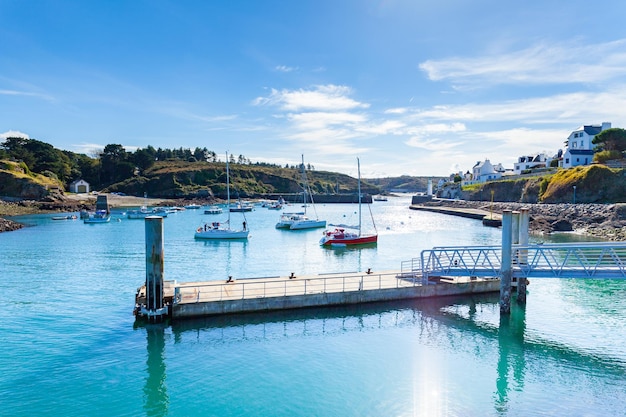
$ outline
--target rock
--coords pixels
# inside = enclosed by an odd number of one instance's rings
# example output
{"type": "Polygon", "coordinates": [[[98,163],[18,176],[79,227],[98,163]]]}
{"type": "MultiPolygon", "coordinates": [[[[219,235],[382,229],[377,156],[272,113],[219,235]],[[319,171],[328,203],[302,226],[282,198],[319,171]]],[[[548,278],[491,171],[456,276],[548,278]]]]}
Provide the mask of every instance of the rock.
{"type": "Polygon", "coordinates": [[[555,221],[551,224],[553,231],[560,232],[574,231],[573,230],[573,228],[570,222],[564,219],[560,219],[556,221],[555,221]]]}
{"type": "Polygon", "coordinates": [[[0,218],[0,232],[12,231],[20,229],[25,225],[2,218],[0,218]]]}

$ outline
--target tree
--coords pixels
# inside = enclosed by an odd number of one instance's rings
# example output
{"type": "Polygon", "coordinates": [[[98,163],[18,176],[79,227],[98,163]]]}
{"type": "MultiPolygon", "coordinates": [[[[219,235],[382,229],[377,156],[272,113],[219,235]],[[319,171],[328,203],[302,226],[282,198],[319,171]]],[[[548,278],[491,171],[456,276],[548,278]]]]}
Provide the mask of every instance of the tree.
{"type": "Polygon", "coordinates": [[[140,168],[141,170],[145,170],[151,167],[155,162],[156,156],[156,152],[153,147],[149,147],[145,149],[137,149],[133,155],[132,160],[136,166],[140,168]]]}
{"type": "Polygon", "coordinates": [[[123,146],[119,144],[107,144],[105,147],[101,157],[102,179],[105,184],[111,184],[128,177],[122,176],[127,173],[127,169],[119,169],[123,163],[127,163],[128,158],[128,154],[123,146]]]}
{"type": "Polygon", "coordinates": [[[597,152],[606,151],[617,151],[621,153],[626,150],[626,130],[619,128],[611,128],[602,131],[592,139],[592,142],[595,146],[594,150],[597,152]]]}

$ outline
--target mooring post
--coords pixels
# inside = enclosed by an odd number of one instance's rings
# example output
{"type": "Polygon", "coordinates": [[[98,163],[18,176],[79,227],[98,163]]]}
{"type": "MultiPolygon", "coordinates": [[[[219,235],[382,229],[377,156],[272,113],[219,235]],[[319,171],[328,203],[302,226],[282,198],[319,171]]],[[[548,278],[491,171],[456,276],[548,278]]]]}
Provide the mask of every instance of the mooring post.
{"type": "MultiPolygon", "coordinates": [[[[520,246],[527,246],[529,241],[529,208],[523,208],[520,210],[519,233],[519,242],[520,246]]],[[[526,303],[526,294],[527,290],[526,285],[526,278],[519,278],[517,285],[517,301],[522,304],[526,303]]],[[[526,265],[528,262],[528,249],[522,249],[519,254],[519,259],[520,265],[526,265]]]]}
{"type": "Polygon", "coordinates": [[[164,307],[163,280],[164,263],[163,238],[163,217],[157,216],[150,216],[145,218],[146,267],[146,313],[150,321],[161,321],[167,313],[167,308],[164,307]]]}
{"type": "Polygon", "coordinates": [[[503,210],[502,215],[502,238],[501,261],[501,265],[500,278],[501,282],[500,289],[500,314],[510,314],[511,283],[512,273],[512,212],[509,210],[503,210]]]}

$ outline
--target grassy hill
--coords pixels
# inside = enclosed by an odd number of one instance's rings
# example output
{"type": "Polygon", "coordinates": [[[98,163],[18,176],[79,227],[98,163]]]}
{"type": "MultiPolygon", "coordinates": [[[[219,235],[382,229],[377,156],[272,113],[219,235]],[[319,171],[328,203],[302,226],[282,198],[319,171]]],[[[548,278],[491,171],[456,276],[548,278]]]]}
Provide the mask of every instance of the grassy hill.
{"type": "Polygon", "coordinates": [[[26,199],[39,200],[58,190],[63,190],[63,184],[52,174],[49,176],[31,172],[25,164],[21,163],[4,160],[0,160],[0,196],[26,199]]]}
{"type": "MultiPolygon", "coordinates": [[[[108,187],[103,191],[112,192],[123,192],[129,195],[141,196],[145,192],[152,196],[166,197],[213,196],[222,198],[226,197],[226,165],[222,162],[211,163],[207,162],[187,162],[179,160],[158,161],[151,167],[138,175],[108,187]]],[[[297,193],[302,191],[300,171],[296,169],[231,163],[230,170],[231,196],[251,197],[274,193],[297,193]]],[[[346,175],[332,172],[311,170],[306,172],[309,185],[313,193],[319,194],[342,193],[357,193],[357,179],[346,175]]],[[[380,187],[362,181],[362,192],[375,195],[381,191],[380,187]]]]}

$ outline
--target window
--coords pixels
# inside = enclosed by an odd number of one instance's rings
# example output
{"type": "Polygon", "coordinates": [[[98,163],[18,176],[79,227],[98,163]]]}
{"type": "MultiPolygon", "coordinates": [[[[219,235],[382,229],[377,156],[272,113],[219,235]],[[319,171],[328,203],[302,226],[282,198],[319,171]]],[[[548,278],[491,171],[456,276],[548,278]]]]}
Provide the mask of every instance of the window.
{"type": "Polygon", "coordinates": [[[565,161],[566,164],[569,164],[569,158],[566,158],[565,161]]]}

